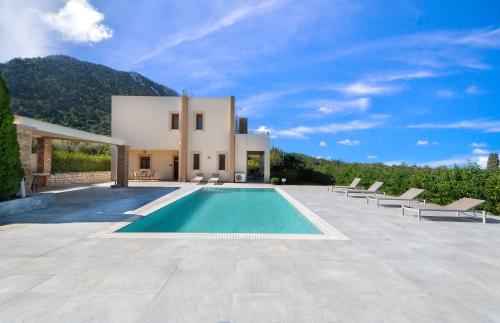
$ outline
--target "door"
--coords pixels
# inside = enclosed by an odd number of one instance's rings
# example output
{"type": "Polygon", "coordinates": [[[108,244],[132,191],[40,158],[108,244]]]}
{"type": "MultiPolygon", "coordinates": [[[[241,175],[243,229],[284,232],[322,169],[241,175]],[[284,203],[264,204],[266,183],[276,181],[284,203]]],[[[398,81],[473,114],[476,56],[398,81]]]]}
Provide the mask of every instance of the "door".
{"type": "Polygon", "coordinates": [[[173,172],[174,180],[177,181],[179,177],[179,171],[178,173],[179,163],[179,158],[178,156],[174,156],[173,159],[173,172]]]}

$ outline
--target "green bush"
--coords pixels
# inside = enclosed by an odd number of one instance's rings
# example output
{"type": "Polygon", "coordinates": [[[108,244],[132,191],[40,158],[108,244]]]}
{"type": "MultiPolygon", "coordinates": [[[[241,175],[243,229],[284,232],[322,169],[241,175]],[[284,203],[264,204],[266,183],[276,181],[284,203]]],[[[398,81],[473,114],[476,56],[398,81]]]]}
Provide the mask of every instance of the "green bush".
{"type": "Polygon", "coordinates": [[[52,173],[78,172],[99,171],[107,171],[111,170],[111,157],[108,155],[93,155],[85,154],[80,152],[58,151],[53,151],[52,156],[52,173]]]}
{"type": "Polygon", "coordinates": [[[10,98],[8,90],[2,77],[0,75],[0,201],[8,199],[12,197],[18,192],[20,181],[24,175],[24,172],[21,166],[19,151],[19,145],[17,139],[16,127],[13,123],[14,119],[10,106],[10,98]]]}
{"type": "Polygon", "coordinates": [[[280,179],[275,177],[271,178],[271,184],[274,185],[280,185],[281,183],[280,179]]]}

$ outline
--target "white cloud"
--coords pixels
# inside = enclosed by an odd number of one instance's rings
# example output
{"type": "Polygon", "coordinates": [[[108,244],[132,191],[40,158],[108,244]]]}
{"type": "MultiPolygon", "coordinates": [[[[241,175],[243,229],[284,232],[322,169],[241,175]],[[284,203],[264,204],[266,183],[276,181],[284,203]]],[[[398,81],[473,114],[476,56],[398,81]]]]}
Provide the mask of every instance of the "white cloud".
{"type": "Polygon", "coordinates": [[[320,147],[326,147],[327,145],[328,144],[324,141],[320,141],[319,144],[320,147]]]}
{"type": "Polygon", "coordinates": [[[253,116],[263,109],[264,109],[271,105],[278,100],[285,96],[294,94],[300,91],[301,89],[296,88],[289,90],[284,90],[270,91],[264,92],[247,97],[241,100],[237,103],[241,110],[240,113],[246,116],[253,116]]]}
{"type": "Polygon", "coordinates": [[[484,159],[488,157],[480,156],[455,156],[448,159],[437,160],[418,163],[417,166],[424,166],[435,167],[444,166],[449,167],[457,165],[460,166],[470,164],[476,164],[485,169],[486,164],[484,159]]]}
{"type": "Polygon", "coordinates": [[[473,85],[466,88],[466,93],[469,94],[479,94],[480,92],[478,88],[476,88],[478,87],[473,85]]]}
{"type": "Polygon", "coordinates": [[[254,132],[259,133],[270,133],[271,131],[270,129],[265,126],[259,126],[258,128],[254,130],[254,132]]]}
{"type": "Polygon", "coordinates": [[[483,142],[480,142],[478,143],[475,142],[470,145],[473,147],[478,147],[476,148],[486,147],[487,145],[487,144],[483,142]]]}
{"type": "Polygon", "coordinates": [[[378,156],[376,155],[369,155],[368,154],[367,159],[373,160],[374,159],[378,159],[378,156]]]}
{"type": "Polygon", "coordinates": [[[360,141],[358,140],[348,139],[344,139],[336,142],[340,145],[355,146],[360,144],[360,141]]]}
{"type": "Polygon", "coordinates": [[[327,88],[332,89],[338,91],[351,95],[374,95],[391,94],[399,91],[401,89],[393,86],[372,84],[359,81],[354,83],[345,85],[333,86],[327,88]]]}
{"type": "Polygon", "coordinates": [[[137,64],[149,60],[162,54],[169,49],[185,43],[201,39],[209,35],[234,25],[241,21],[249,18],[253,16],[261,15],[273,10],[286,2],[286,0],[268,0],[253,4],[245,4],[231,11],[225,15],[213,21],[210,21],[202,25],[193,26],[193,27],[175,34],[169,37],[154,49],[150,50],[145,54],[134,60],[133,64],[137,64]]]}
{"type": "Polygon", "coordinates": [[[397,72],[383,74],[376,76],[374,76],[370,79],[377,81],[384,82],[389,82],[403,80],[409,80],[429,78],[440,76],[436,72],[428,70],[417,70],[419,71],[397,72]]]}
{"type": "Polygon", "coordinates": [[[434,145],[439,145],[439,142],[435,141],[432,141],[431,144],[434,145]]]}
{"type": "Polygon", "coordinates": [[[488,157],[486,156],[479,156],[476,162],[481,168],[485,169],[487,166],[488,157]]]}
{"type": "Polygon", "coordinates": [[[41,10],[47,10],[51,9],[51,5],[50,1],[34,0],[13,1],[7,0],[0,0],[0,11],[1,15],[0,24],[0,63],[16,57],[28,57],[45,56],[55,51],[57,47],[55,43],[51,38],[48,30],[41,20],[38,12],[41,10]]]}
{"type": "Polygon", "coordinates": [[[443,98],[449,98],[454,97],[455,93],[453,91],[445,89],[441,89],[436,92],[436,95],[443,98]]]}
{"type": "Polygon", "coordinates": [[[488,154],[489,152],[488,150],[480,148],[476,148],[472,150],[472,153],[476,155],[481,155],[488,154]]]}
{"type": "Polygon", "coordinates": [[[362,130],[371,129],[377,127],[381,124],[380,122],[370,121],[353,120],[348,122],[342,123],[333,123],[325,125],[319,126],[300,126],[288,129],[280,130],[275,132],[278,136],[294,138],[303,139],[307,139],[307,134],[324,133],[330,133],[347,132],[355,130],[362,130]]]}
{"type": "Polygon", "coordinates": [[[378,120],[388,119],[392,116],[389,114],[370,114],[369,116],[370,118],[378,120]]]}
{"type": "Polygon", "coordinates": [[[485,132],[489,132],[494,133],[500,132],[500,121],[492,120],[464,120],[462,121],[447,123],[440,124],[434,123],[428,123],[409,125],[408,128],[424,128],[447,129],[460,129],[481,130],[485,132]]]}
{"type": "Polygon", "coordinates": [[[307,102],[306,105],[310,106],[313,105],[320,106],[317,111],[323,114],[346,113],[357,111],[358,112],[365,112],[369,108],[370,104],[370,99],[365,97],[351,100],[344,100],[346,101],[338,100],[316,100],[307,102]]]}
{"type": "Polygon", "coordinates": [[[387,161],[383,163],[386,165],[391,166],[396,165],[394,166],[401,165],[406,162],[399,160],[393,160],[391,161],[387,161]]]}
{"type": "Polygon", "coordinates": [[[102,23],[104,19],[104,14],[98,11],[90,4],[88,0],[68,0],[63,8],[56,13],[43,13],[42,17],[49,27],[59,32],[62,36],[64,40],[75,42],[88,43],[96,43],[112,37],[113,31],[107,26],[102,23]]]}
{"type": "Polygon", "coordinates": [[[429,141],[425,140],[418,140],[416,144],[419,145],[428,145],[429,143],[429,141]]]}

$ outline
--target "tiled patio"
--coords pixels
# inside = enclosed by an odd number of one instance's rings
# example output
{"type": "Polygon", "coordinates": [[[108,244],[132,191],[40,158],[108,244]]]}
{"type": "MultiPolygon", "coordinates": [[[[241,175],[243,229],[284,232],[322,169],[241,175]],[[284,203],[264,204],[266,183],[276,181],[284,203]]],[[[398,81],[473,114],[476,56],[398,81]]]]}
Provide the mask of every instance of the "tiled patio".
{"type": "Polygon", "coordinates": [[[56,208],[0,219],[0,275],[0,322],[20,321],[67,322],[95,321],[106,322],[416,322],[500,322],[500,221],[491,217],[486,225],[480,221],[434,218],[419,222],[411,215],[402,217],[399,209],[366,206],[364,200],[341,197],[321,187],[307,186],[284,186],[286,191],[349,238],[347,241],[325,240],[224,240],[88,238],[92,234],[106,229],[129,216],[124,214],[168,193],[172,196],[192,188],[188,183],[177,189],[167,183],[133,183],[136,187],[116,189],[100,186],[58,193],[56,208]]]}

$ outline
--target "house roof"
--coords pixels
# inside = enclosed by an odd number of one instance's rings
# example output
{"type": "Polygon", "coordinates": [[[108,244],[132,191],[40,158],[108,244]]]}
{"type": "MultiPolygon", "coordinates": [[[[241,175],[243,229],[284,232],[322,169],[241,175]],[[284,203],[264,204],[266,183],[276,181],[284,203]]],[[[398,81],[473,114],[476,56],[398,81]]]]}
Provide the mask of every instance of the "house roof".
{"type": "Polygon", "coordinates": [[[30,130],[32,131],[33,135],[43,137],[48,137],[56,139],[60,139],[107,144],[120,145],[124,145],[126,141],[118,138],[100,135],[84,131],[58,125],[22,116],[15,115],[14,123],[19,128],[30,130]]]}

